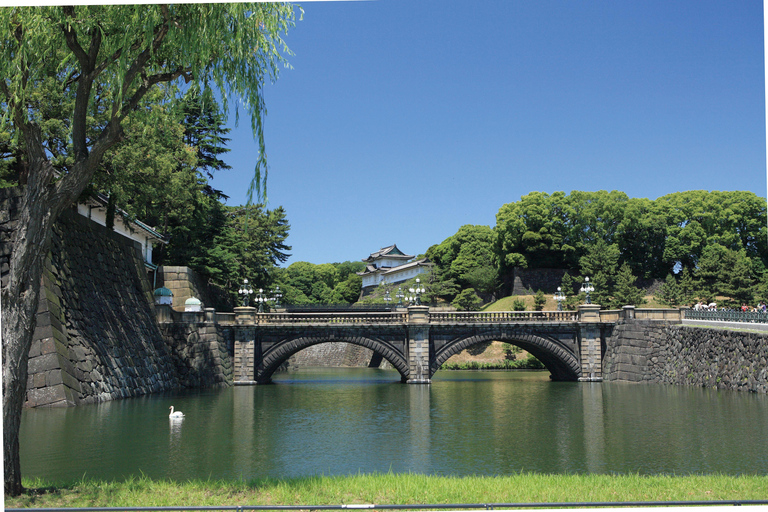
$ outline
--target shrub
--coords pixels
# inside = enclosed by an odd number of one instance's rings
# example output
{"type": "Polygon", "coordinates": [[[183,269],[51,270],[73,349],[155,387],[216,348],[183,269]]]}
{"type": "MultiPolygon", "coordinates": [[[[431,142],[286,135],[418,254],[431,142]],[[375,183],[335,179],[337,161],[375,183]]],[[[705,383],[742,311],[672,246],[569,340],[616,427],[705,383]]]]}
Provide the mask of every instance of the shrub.
{"type": "Polygon", "coordinates": [[[526,304],[524,300],[519,298],[515,298],[512,304],[513,311],[525,311],[526,309],[526,304]]]}

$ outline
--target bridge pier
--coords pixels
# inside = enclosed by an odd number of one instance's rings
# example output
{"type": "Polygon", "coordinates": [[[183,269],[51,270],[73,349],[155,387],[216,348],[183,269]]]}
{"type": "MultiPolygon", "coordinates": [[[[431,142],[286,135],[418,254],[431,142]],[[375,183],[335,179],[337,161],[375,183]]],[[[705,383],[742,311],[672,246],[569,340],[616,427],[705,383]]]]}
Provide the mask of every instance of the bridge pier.
{"type": "Polygon", "coordinates": [[[581,376],[578,381],[602,381],[602,330],[600,324],[600,305],[592,304],[579,305],[580,332],[579,341],[579,348],[581,368],[581,376]]]}
{"type": "Polygon", "coordinates": [[[428,384],[431,382],[430,375],[430,352],[432,344],[430,342],[429,306],[410,306],[408,309],[408,322],[407,331],[408,335],[407,354],[407,360],[409,367],[409,376],[406,382],[410,384],[428,384]]]}
{"type": "Polygon", "coordinates": [[[238,307],[233,309],[235,310],[235,320],[238,327],[234,331],[233,361],[235,370],[234,379],[234,385],[252,385],[256,384],[255,375],[255,361],[261,357],[261,345],[255,342],[256,335],[255,320],[255,315],[256,309],[252,307],[238,307]]]}

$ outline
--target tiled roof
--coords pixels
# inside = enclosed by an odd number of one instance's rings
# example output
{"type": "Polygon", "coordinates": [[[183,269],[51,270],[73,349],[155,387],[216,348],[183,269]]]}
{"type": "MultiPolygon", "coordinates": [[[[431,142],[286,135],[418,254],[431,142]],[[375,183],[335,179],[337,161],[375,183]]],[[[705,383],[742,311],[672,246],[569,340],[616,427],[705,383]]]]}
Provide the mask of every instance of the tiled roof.
{"type": "Polygon", "coordinates": [[[380,258],[387,257],[398,259],[410,259],[414,257],[413,255],[407,255],[405,254],[397,248],[396,244],[387,247],[381,248],[379,251],[372,253],[368,258],[361,260],[366,262],[373,261],[380,258]]]}
{"type": "Polygon", "coordinates": [[[421,266],[430,266],[431,264],[426,257],[423,259],[419,260],[405,264],[393,267],[384,271],[384,274],[392,274],[401,272],[401,271],[421,266]]]}
{"type": "Polygon", "coordinates": [[[377,268],[372,265],[367,265],[365,270],[361,272],[357,272],[357,275],[363,276],[375,273],[381,273],[385,275],[390,274],[395,274],[415,267],[426,266],[430,266],[432,265],[427,258],[423,258],[423,259],[397,266],[393,267],[387,267],[377,268]]]}

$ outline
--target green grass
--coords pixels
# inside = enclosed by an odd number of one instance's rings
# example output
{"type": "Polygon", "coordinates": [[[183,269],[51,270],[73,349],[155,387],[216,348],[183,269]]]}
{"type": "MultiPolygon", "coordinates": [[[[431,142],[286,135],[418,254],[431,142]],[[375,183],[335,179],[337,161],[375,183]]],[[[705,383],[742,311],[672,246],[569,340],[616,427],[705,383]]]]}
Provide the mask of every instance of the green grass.
{"type": "Polygon", "coordinates": [[[525,473],[494,477],[446,477],[388,473],[330,477],[320,476],[281,480],[269,479],[248,482],[238,481],[191,481],[179,483],[142,477],[121,482],[92,480],[81,480],[70,484],[55,485],[37,480],[24,482],[29,492],[18,498],[6,497],[5,506],[9,508],[168,506],[307,505],[376,504],[524,503],[591,502],[733,500],[755,500],[768,498],[768,476],[693,475],[688,476],[592,475],[549,475],[525,473]]]}

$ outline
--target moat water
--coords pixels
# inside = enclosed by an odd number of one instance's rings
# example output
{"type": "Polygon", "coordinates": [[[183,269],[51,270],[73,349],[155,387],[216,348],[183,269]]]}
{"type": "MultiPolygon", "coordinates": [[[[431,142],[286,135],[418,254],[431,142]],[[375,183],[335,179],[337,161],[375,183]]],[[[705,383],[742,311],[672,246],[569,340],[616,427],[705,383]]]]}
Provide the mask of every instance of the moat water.
{"type": "Polygon", "coordinates": [[[516,472],[682,474],[701,473],[768,474],[768,396],[672,386],[595,383],[551,382],[547,372],[438,372],[431,385],[402,385],[395,370],[361,369],[308,369],[277,375],[274,385],[232,388],[171,395],[163,394],[72,408],[24,410],[21,431],[22,474],[60,483],[83,477],[120,480],[134,474],[173,479],[251,479],[380,472],[406,472],[441,475],[502,475],[516,472]],[[182,422],[169,421],[168,414],[171,405],[187,415],[182,422]]]}

